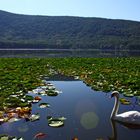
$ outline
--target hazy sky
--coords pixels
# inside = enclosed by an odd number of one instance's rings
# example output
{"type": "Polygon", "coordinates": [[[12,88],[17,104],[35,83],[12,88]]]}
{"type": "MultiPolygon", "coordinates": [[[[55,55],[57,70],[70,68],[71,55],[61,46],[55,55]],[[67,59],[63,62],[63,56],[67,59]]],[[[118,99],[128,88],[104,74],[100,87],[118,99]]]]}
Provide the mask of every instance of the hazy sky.
{"type": "Polygon", "coordinates": [[[140,0],[0,0],[0,10],[3,10],[15,13],[25,14],[36,15],[54,15],[58,16],[62,15],[73,16],[95,17],[100,17],[118,19],[125,19],[136,20],[140,21],[140,0]]]}

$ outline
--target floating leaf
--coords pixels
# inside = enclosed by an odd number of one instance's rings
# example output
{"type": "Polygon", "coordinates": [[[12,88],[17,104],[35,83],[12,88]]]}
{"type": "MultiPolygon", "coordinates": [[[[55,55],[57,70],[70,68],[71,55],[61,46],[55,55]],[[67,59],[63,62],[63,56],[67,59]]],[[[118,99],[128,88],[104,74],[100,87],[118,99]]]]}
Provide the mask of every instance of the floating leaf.
{"type": "Polygon", "coordinates": [[[16,110],[16,112],[25,114],[26,113],[30,113],[31,109],[30,107],[17,107],[16,110]]]}
{"type": "Polygon", "coordinates": [[[9,123],[16,122],[20,120],[19,118],[12,118],[8,120],[9,123]]]}
{"type": "Polygon", "coordinates": [[[4,111],[0,111],[0,118],[3,117],[4,113],[4,111]]]}
{"type": "Polygon", "coordinates": [[[126,97],[133,97],[135,95],[133,94],[124,93],[123,95],[126,97]]]}
{"type": "Polygon", "coordinates": [[[62,91],[56,90],[54,92],[58,93],[58,94],[62,93],[62,91]]]}
{"type": "Polygon", "coordinates": [[[29,118],[30,121],[34,121],[39,120],[40,116],[38,113],[36,114],[32,114],[29,118]]]}
{"type": "Polygon", "coordinates": [[[27,95],[25,96],[25,100],[29,100],[27,101],[32,100],[34,99],[33,96],[27,95]]]}
{"type": "Polygon", "coordinates": [[[51,106],[47,103],[42,103],[38,106],[41,108],[45,108],[51,106]]]}
{"type": "Polygon", "coordinates": [[[52,120],[48,123],[49,126],[54,127],[60,127],[64,125],[64,122],[56,119],[57,120],[54,119],[52,120]]]}
{"type": "Polygon", "coordinates": [[[62,117],[57,118],[53,118],[50,116],[47,117],[48,121],[48,125],[52,127],[59,127],[64,126],[64,120],[66,120],[66,118],[62,117]]]}
{"type": "Polygon", "coordinates": [[[25,140],[21,137],[16,140],[25,140]]]}
{"type": "Polygon", "coordinates": [[[64,117],[58,117],[60,118],[56,118],[62,121],[66,120],[66,118],[64,117]]]}
{"type": "Polygon", "coordinates": [[[38,138],[36,139],[44,138],[48,135],[44,133],[39,132],[41,133],[36,134],[34,137],[34,139],[38,138]]]}
{"type": "Polygon", "coordinates": [[[4,136],[0,136],[0,140],[9,140],[9,136],[7,135],[2,135],[4,136]]]}
{"type": "Polygon", "coordinates": [[[20,136],[19,138],[7,135],[1,135],[0,138],[0,140],[23,140],[22,136],[21,138],[20,136]]]}
{"type": "Polygon", "coordinates": [[[49,86],[48,89],[50,90],[54,90],[56,88],[53,86],[49,86]]]}
{"type": "Polygon", "coordinates": [[[35,100],[39,100],[39,102],[42,98],[39,96],[37,96],[33,99],[35,100]]]}
{"type": "Polygon", "coordinates": [[[54,91],[51,91],[47,92],[47,95],[50,96],[57,96],[58,94],[58,93],[54,91]]]}
{"type": "Polygon", "coordinates": [[[130,101],[124,98],[120,98],[119,101],[120,99],[121,104],[126,105],[130,105],[132,103],[130,101]]]}
{"type": "Polygon", "coordinates": [[[32,103],[38,103],[40,101],[38,100],[33,100],[32,103]]]}
{"type": "Polygon", "coordinates": [[[4,118],[1,118],[0,120],[0,124],[4,122],[5,121],[4,118]]]}

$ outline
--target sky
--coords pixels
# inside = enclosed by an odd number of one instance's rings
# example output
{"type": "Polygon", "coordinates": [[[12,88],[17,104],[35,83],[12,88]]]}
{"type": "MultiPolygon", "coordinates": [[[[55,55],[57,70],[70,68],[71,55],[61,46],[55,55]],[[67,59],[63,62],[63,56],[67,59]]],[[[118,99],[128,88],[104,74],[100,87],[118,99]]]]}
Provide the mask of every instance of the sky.
{"type": "Polygon", "coordinates": [[[122,19],[140,21],[140,0],[0,0],[0,10],[8,11],[9,12],[21,14],[35,15],[39,15],[58,16],[71,16],[90,17],[98,17],[116,19],[122,19]]]}

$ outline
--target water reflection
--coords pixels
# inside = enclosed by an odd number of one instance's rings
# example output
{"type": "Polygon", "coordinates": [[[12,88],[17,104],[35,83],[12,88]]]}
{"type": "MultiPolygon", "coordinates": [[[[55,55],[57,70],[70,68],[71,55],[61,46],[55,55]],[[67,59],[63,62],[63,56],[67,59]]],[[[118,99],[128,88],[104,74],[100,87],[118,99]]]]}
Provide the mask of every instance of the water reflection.
{"type": "Polygon", "coordinates": [[[112,131],[112,136],[107,138],[109,139],[107,140],[117,140],[117,135],[116,122],[114,120],[110,120],[112,131]]]}
{"type": "Polygon", "coordinates": [[[109,139],[107,140],[120,140],[118,138],[117,125],[117,124],[121,124],[123,127],[124,125],[123,129],[128,129],[132,131],[134,131],[136,129],[140,129],[140,125],[131,125],[133,124],[129,125],[125,123],[121,123],[114,120],[110,120],[112,131],[112,136],[107,138],[109,139]],[[132,129],[134,130],[131,130],[132,129]]]}
{"type": "Polygon", "coordinates": [[[0,57],[21,57],[25,58],[36,57],[128,57],[132,56],[134,57],[138,57],[140,56],[140,52],[138,49],[137,51],[133,50],[129,51],[130,50],[121,50],[123,51],[117,50],[118,51],[110,50],[99,50],[91,49],[87,50],[83,49],[10,49],[0,49],[0,57]]]}
{"type": "MultiPolygon", "coordinates": [[[[41,132],[47,134],[47,138],[42,138],[42,140],[72,140],[75,136],[80,140],[102,140],[108,140],[106,139],[113,140],[139,140],[140,134],[140,130],[127,129],[121,124],[112,122],[112,128],[110,122],[110,116],[114,103],[114,101],[109,98],[110,94],[109,93],[99,92],[95,91],[88,87],[81,81],[74,81],[70,78],[71,79],[65,81],[66,77],[60,78],[60,82],[58,76],[56,82],[52,76],[53,81],[48,81],[51,83],[59,90],[62,90],[63,93],[59,94],[60,95],[54,97],[44,96],[39,95],[42,99],[40,103],[32,104],[32,114],[39,113],[41,119],[34,122],[27,122],[23,120],[9,124],[10,123],[5,123],[0,126],[0,134],[6,134],[13,135],[18,137],[22,137],[26,140],[33,139],[35,135],[41,132]],[[53,128],[48,125],[47,116],[55,116],[53,117],[63,116],[67,118],[63,127],[57,128],[53,128]],[[40,109],[38,104],[45,102],[50,103],[50,108],[44,108],[40,109]]],[[[120,112],[123,112],[135,108],[135,110],[140,110],[140,108],[137,104],[134,106],[130,105],[126,106],[124,105],[120,105],[120,112]]],[[[132,104],[136,102],[135,98],[131,98],[132,104]]]]}

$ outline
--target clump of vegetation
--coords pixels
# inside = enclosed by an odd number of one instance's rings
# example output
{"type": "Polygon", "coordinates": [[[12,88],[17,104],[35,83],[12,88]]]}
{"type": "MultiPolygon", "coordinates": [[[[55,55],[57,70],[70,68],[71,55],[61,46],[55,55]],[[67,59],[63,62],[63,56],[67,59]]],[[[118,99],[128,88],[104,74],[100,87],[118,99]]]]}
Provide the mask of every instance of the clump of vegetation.
{"type": "MultiPolygon", "coordinates": [[[[6,102],[13,100],[10,97],[9,101],[7,98],[11,95],[13,94],[18,95],[18,97],[13,99],[14,100],[12,104],[11,103],[11,107],[18,105],[25,106],[25,102],[24,104],[20,99],[20,97],[24,96],[28,91],[33,89],[40,85],[42,82],[42,74],[45,73],[48,75],[50,74],[49,70],[49,66],[47,65],[47,61],[49,60],[41,59],[15,59],[11,58],[5,59],[7,58],[1,58],[0,61],[0,78],[1,76],[0,85],[0,98],[1,100],[0,105],[0,109],[3,109],[3,103],[6,102]]],[[[10,104],[9,105],[10,107],[10,104]]]]}
{"type": "MultiPolygon", "coordinates": [[[[20,97],[24,96],[28,91],[42,85],[42,80],[44,76],[48,76],[54,74],[56,71],[62,74],[70,76],[74,76],[74,77],[84,81],[87,85],[91,86],[95,90],[99,90],[107,92],[117,90],[125,95],[130,97],[135,96],[140,96],[140,58],[50,58],[52,59],[46,58],[41,58],[43,59],[37,58],[26,59],[16,58],[0,58],[0,78],[1,76],[0,85],[0,109],[3,110],[4,103],[8,103],[8,107],[13,106],[15,107],[17,104],[23,107],[27,105],[27,104],[20,100],[20,97]],[[9,96],[14,94],[19,96],[15,98],[8,99],[9,96]]],[[[28,95],[27,98],[31,98],[28,95]]]]}
{"type": "Polygon", "coordinates": [[[71,59],[66,58],[62,58],[60,59],[55,59],[51,62],[49,61],[51,65],[53,65],[56,70],[63,74],[73,76],[82,80],[88,85],[92,87],[95,90],[101,90],[107,92],[115,90],[117,90],[127,96],[131,97],[136,95],[140,95],[140,59],[136,58],[77,58],[69,58],[71,59]]]}

